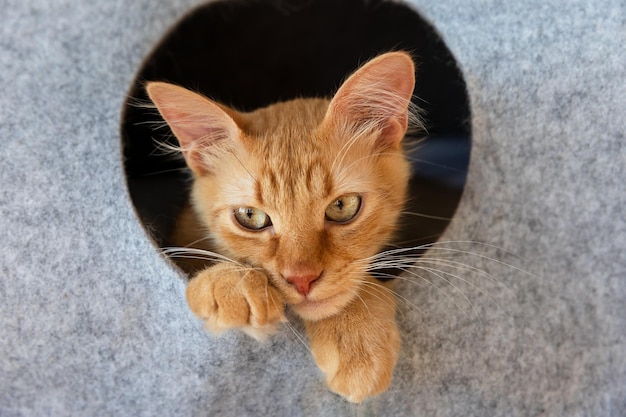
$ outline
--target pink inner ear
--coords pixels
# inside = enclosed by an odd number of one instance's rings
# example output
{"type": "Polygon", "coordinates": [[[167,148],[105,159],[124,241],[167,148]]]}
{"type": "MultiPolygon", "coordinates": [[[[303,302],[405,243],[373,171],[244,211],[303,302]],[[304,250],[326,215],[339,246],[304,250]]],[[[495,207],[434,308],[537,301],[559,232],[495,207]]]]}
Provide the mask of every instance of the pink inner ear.
{"type": "Polygon", "coordinates": [[[378,131],[378,145],[398,147],[406,132],[408,123],[408,107],[413,93],[415,81],[413,61],[408,54],[400,52],[394,52],[382,55],[370,61],[349,77],[340,88],[331,102],[327,116],[337,121],[341,121],[348,124],[353,132],[372,131],[378,131]]]}
{"type": "Polygon", "coordinates": [[[202,96],[181,87],[170,84],[158,82],[148,83],[147,90],[148,94],[180,143],[182,151],[188,165],[195,173],[200,175],[208,173],[210,169],[206,156],[211,154],[210,148],[227,139],[236,137],[239,130],[233,119],[221,108],[217,104],[202,96]]]}

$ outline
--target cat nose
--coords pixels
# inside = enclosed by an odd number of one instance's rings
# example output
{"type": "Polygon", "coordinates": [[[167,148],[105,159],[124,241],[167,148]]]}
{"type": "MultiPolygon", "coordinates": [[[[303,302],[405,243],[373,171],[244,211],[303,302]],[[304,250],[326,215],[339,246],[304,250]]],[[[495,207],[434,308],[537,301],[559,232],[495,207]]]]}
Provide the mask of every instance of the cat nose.
{"type": "Polygon", "coordinates": [[[286,281],[294,286],[299,293],[305,296],[309,294],[312,283],[318,279],[321,275],[321,271],[316,270],[311,268],[301,269],[303,268],[286,269],[282,274],[286,281]]]}

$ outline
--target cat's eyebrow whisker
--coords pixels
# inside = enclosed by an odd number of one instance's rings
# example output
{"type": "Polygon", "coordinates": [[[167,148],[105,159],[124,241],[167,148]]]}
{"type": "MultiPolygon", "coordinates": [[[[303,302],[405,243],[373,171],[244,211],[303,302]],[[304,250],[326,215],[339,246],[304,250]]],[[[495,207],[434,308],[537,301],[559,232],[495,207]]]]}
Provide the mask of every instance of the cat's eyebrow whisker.
{"type": "Polygon", "coordinates": [[[154,145],[154,149],[150,152],[149,156],[151,157],[156,156],[173,160],[178,160],[184,158],[183,153],[183,148],[178,145],[173,144],[168,142],[171,138],[171,136],[163,138],[165,140],[159,140],[152,138],[154,145]]]}
{"type": "Polygon", "coordinates": [[[254,177],[250,171],[243,163],[237,155],[233,152],[232,154],[233,156],[238,162],[241,166],[251,178],[254,182],[258,182],[258,180],[254,177]]]}
{"type": "MultiPolygon", "coordinates": [[[[342,167],[342,171],[349,171],[352,167],[354,165],[364,160],[370,159],[381,156],[393,156],[398,155],[397,153],[389,152],[378,152],[380,153],[370,154],[366,155],[353,161],[348,165],[344,167],[342,167]]],[[[342,161],[343,163],[343,159],[342,157],[342,161]]]]}
{"type": "Polygon", "coordinates": [[[356,141],[356,137],[352,137],[351,140],[343,144],[339,151],[335,157],[331,165],[330,172],[335,172],[336,168],[337,165],[341,163],[345,157],[346,153],[347,155],[347,151],[356,141]]]}
{"type": "Polygon", "coordinates": [[[142,126],[147,125],[152,127],[152,130],[157,130],[164,129],[169,125],[165,121],[161,119],[162,120],[148,120],[137,122],[132,125],[137,126],[142,126]]]}
{"type": "MultiPolygon", "coordinates": [[[[353,161],[349,164],[345,166],[341,167],[342,171],[350,171],[353,165],[354,165],[362,161],[374,158],[374,157],[379,155],[383,155],[383,153],[378,153],[380,154],[372,155],[366,155],[353,161]]],[[[393,154],[389,153],[387,154],[391,155],[393,154]]]]}
{"type": "Polygon", "coordinates": [[[409,154],[406,158],[413,162],[418,162],[422,164],[425,164],[452,171],[463,173],[465,172],[464,170],[446,165],[433,162],[423,159],[414,157],[409,154]]]}
{"type": "Polygon", "coordinates": [[[183,148],[179,145],[172,144],[167,142],[156,140],[155,138],[151,138],[155,147],[155,151],[152,151],[151,155],[156,155],[156,151],[161,151],[162,153],[158,155],[168,155],[173,154],[180,155],[183,148]]]}
{"type": "Polygon", "coordinates": [[[188,244],[189,247],[193,247],[199,244],[204,242],[208,242],[212,240],[211,237],[207,236],[200,238],[193,241],[188,244]]]}
{"type": "Polygon", "coordinates": [[[360,139],[361,141],[362,134],[355,134],[349,141],[343,144],[341,148],[336,157],[335,157],[331,166],[330,172],[335,172],[337,165],[341,165],[349,151],[360,139]]]}
{"type": "Polygon", "coordinates": [[[179,173],[186,172],[189,170],[185,167],[180,167],[182,168],[175,168],[156,171],[154,171],[146,173],[142,173],[141,176],[144,177],[148,177],[161,175],[171,173],[179,173]]]}

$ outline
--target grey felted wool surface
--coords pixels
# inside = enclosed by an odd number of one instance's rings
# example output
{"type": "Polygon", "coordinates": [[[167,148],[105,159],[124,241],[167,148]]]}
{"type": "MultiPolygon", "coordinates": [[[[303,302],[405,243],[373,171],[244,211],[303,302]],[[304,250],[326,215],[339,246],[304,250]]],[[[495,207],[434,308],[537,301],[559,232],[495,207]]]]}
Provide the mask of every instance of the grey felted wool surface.
{"type": "Polygon", "coordinates": [[[154,416],[331,416],[352,415],[419,416],[618,416],[626,414],[626,150],[626,20],[623,0],[543,0],[494,2],[479,0],[416,0],[412,3],[438,30],[459,63],[467,83],[472,112],[473,146],[466,189],[456,214],[441,241],[481,241],[493,246],[457,243],[446,247],[478,253],[462,260],[490,275],[468,269],[452,271],[459,277],[429,285],[401,280],[398,285],[402,351],[390,390],[360,405],[350,404],[328,391],[306,348],[287,327],[265,345],[233,332],[216,339],[206,334],[186,307],[182,276],[160,257],[137,219],[126,191],[119,137],[120,111],[138,66],[166,30],[199,1],[188,0],[160,1],[4,0],[0,2],[0,362],[0,416],[154,416]]]}

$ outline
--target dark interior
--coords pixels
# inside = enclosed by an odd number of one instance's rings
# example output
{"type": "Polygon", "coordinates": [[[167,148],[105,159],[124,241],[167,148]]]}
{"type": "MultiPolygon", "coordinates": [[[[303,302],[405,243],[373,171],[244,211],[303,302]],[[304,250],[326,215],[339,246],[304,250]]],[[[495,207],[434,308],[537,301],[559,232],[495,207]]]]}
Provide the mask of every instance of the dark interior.
{"type": "Polygon", "coordinates": [[[453,215],[463,190],[471,145],[468,101],[465,84],[454,59],[434,29],[410,7],[396,2],[377,0],[293,0],[289,1],[255,0],[224,0],[210,3],[193,10],[170,30],[143,63],[131,88],[123,110],[121,131],[129,193],[141,220],[159,247],[168,246],[168,236],[176,213],[187,200],[189,176],[183,160],[163,152],[162,145],[175,141],[167,127],[154,128],[160,117],[153,111],[140,105],[148,101],[143,86],[146,81],[166,81],[184,86],[244,111],[296,97],[330,97],[347,76],[361,64],[380,53],[396,50],[410,51],[417,65],[414,103],[423,110],[427,131],[419,136],[427,138],[409,155],[414,169],[407,212],[420,214],[405,214],[394,246],[411,247],[436,241],[453,215]]]}

